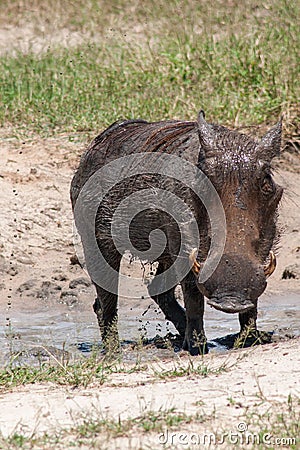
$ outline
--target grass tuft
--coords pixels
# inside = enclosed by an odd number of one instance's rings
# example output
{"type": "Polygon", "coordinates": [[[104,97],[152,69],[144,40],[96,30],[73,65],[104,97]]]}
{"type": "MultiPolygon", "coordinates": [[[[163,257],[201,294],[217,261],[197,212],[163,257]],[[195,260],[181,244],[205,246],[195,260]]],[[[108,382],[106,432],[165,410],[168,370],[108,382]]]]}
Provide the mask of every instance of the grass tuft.
{"type": "Polygon", "coordinates": [[[81,386],[85,387],[92,382],[103,384],[107,378],[107,376],[113,369],[109,366],[93,357],[72,363],[53,365],[49,365],[49,363],[43,363],[38,367],[25,366],[19,367],[7,367],[0,370],[0,388],[8,389],[15,386],[38,383],[41,382],[51,382],[60,385],[81,386]]]}
{"type": "Polygon", "coordinates": [[[217,367],[209,367],[209,365],[202,363],[204,362],[199,363],[195,362],[190,359],[188,364],[182,364],[180,361],[175,363],[173,368],[169,369],[160,368],[158,369],[153,369],[156,376],[160,379],[176,378],[190,376],[194,375],[195,376],[206,377],[210,375],[217,375],[228,370],[226,363],[222,364],[217,367]]]}

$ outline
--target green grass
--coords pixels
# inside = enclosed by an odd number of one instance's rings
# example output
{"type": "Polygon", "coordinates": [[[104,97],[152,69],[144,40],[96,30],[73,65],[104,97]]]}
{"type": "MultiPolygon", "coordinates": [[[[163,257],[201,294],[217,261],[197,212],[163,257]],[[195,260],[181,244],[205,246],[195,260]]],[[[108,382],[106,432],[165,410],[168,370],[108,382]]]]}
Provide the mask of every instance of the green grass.
{"type": "Polygon", "coordinates": [[[18,363],[18,354],[12,355],[9,363],[6,367],[0,368],[0,391],[6,391],[16,386],[47,382],[59,385],[74,387],[86,387],[94,383],[101,385],[108,382],[112,373],[136,373],[147,370],[148,366],[141,363],[138,356],[135,363],[127,364],[122,363],[119,356],[114,358],[100,355],[97,347],[89,357],[82,357],[71,361],[56,357],[45,349],[49,354],[50,360],[47,362],[40,362],[38,366],[32,366],[18,363]]]}
{"type": "Polygon", "coordinates": [[[42,382],[51,382],[59,385],[80,386],[86,386],[92,382],[97,382],[102,384],[106,381],[108,374],[112,372],[113,368],[109,365],[98,360],[94,357],[72,363],[51,365],[48,363],[44,363],[37,367],[26,366],[14,367],[7,367],[0,370],[0,388],[7,390],[12,387],[21,385],[32,384],[42,382]]]}
{"type": "Polygon", "coordinates": [[[61,429],[55,434],[50,434],[46,433],[40,436],[28,438],[19,433],[14,433],[11,437],[5,439],[0,437],[0,448],[10,450],[20,448],[26,449],[55,448],[70,448],[74,447],[93,448],[108,448],[107,446],[114,438],[130,436],[133,433],[137,433],[140,437],[145,434],[156,433],[157,437],[164,429],[176,430],[176,427],[183,427],[191,422],[201,424],[210,418],[201,414],[187,415],[172,408],[167,410],[149,411],[134,418],[123,419],[119,418],[115,420],[111,419],[105,419],[93,420],[89,419],[83,420],[81,424],[68,429],[61,429]]]}
{"type": "Polygon", "coordinates": [[[205,7],[202,3],[185,0],[172,2],[168,8],[148,0],[142,4],[135,2],[115,2],[101,14],[92,2],[88,1],[79,21],[73,8],[64,19],[63,25],[75,30],[99,29],[102,37],[91,43],[93,32],[88,35],[89,42],[72,48],[51,48],[48,52],[38,53],[4,55],[0,56],[0,126],[11,125],[15,128],[42,134],[51,134],[59,132],[96,132],[119,118],[142,117],[149,120],[159,120],[167,118],[181,118],[195,120],[197,111],[202,107],[206,112],[208,120],[230,125],[246,125],[274,122],[282,112],[288,117],[287,132],[292,133],[296,123],[299,106],[299,34],[298,30],[299,2],[275,1],[255,9],[255,3],[250,1],[246,8],[242,5],[227,9],[223,1],[216,2],[217,9],[205,7]],[[109,24],[118,21],[116,31],[105,37],[105,13],[109,24]],[[143,32],[136,36],[132,30],[134,24],[143,25],[143,32]],[[126,37],[121,28],[122,20],[124,28],[128,27],[126,37]]]}
{"type": "Polygon", "coordinates": [[[96,352],[89,357],[79,359],[71,362],[67,361],[60,361],[53,356],[53,363],[48,362],[42,363],[37,367],[26,365],[16,365],[16,357],[12,358],[10,365],[0,369],[0,391],[6,391],[16,386],[46,382],[50,382],[54,384],[75,387],[79,386],[86,387],[94,383],[101,385],[111,381],[110,375],[117,373],[130,374],[147,371],[152,377],[153,382],[163,379],[169,379],[185,377],[192,375],[205,378],[211,375],[218,375],[230,369],[224,362],[217,367],[213,367],[203,362],[189,360],[188,362],[181,361],[180,358],[174,360],[172,367],[168,369],[159,366],[159,363],[154,366],[147,364],[141,363],[141,357],[138,353],[135,363],[127,364],[121,362],[120,358],[113,358],[99,357],[96,352]]]}
{"type": "Polygon", "coordinates": [[[192,375],[199,376],[205,378],[213,374],[218,375],[228,370],[226,363],[220,364],[220,366],[215,368],[211,367],[203,362],[203,361],[199,363],[190,359],[190,361],[186,364],[175,363],[173,368],[169,369],[161,368],[154,370],[154,374],[160,379],[170,379],[175,378],[186,377],[192,375]]]}

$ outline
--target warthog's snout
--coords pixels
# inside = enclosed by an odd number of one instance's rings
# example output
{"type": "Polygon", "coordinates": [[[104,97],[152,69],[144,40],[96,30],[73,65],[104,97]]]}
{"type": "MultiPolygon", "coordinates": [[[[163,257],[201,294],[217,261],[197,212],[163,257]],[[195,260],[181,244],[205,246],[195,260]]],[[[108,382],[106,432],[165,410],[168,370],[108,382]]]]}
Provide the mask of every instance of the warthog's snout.
{"type": "MultiPolygon", "coordinates": [[[[275,263],[275,258],[272,252],[270,263],[266,267],[260,264],[239,255],[224,254],[217,268],[210,278],[202,284],[198,284],[199,289],[208,299],[207,303],[216,309],[229,313],[243,313],[255,307],[257,298],[262,294],[266,287],[266,277],[270,274],[275,263]]],[[[193,272],[201,271],[201,265],[195,259],[195,251],[193,251],[190,259],[194,258],[193,272]]]]}
{"type": "Polygon", "coordinates": [[[223,294],[219,296],[214,296],[206,302],[211,306],[218,310],[228,313],[236,313],[245,312],[255,307],[255,304],[251,300],[236,294],[223,294]]]}

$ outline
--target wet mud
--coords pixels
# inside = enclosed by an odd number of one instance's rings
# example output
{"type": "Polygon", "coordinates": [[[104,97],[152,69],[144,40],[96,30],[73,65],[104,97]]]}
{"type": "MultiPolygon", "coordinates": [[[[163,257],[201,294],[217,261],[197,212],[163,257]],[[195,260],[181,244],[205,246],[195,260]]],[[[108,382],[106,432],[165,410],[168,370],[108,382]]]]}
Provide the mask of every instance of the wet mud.
{"type": "MultiPolygon", "coordinates": [[[[95,293],[90,281],[85,274],[70,279],[68,275],[58,271],[48,280],[30,279],[20,284],[14,292],[14,299],[0,305],[0,314],[5,316],[6,324],[0,335],[0,362],[2,366],[10,363],[36,365],[46,361],[64,361],[91,354],[95,350],[101,354],[102,348],[98,325],[92,306],[95,293]]],[[[126,292],[126,286],[120,286],[121,294],[119,305],[119,331],[124,358],[130,360],[136,357],[136,350],[144,349],[148,359],[165,356],[180,351],[181,341],[172,324],[167,322],[153,300],[148,297],[144,279],[137,279],[137,295],[131,299],[126,292]]],[[[259,338],[254,336],[241,343],[242,346],[247,346],[290,339],[300,335],[300,293],[290,291],[287,295],[266,293],[259,299],[259,308],[258,327],[260,331],[259,338]]],[[[210,352],[225,352],[235,347],[239,329],[238,316],[220,312],[206,305],[205,316],[205,328],[210,352]]]]}

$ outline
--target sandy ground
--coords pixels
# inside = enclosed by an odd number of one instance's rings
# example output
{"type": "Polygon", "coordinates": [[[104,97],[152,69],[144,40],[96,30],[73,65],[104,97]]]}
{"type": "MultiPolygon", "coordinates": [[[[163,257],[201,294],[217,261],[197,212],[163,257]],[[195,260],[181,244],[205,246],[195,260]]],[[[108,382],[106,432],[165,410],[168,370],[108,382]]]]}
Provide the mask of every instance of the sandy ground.
{"type": "MultiPolygon", "coordinates": [[[[271,411],[284,412],[288,407],[287,399],[289,395],[293,398],[299,398],[300,391],[299,386],[300,369],[299,338],[292,341],[236,351],[226,355],[210,355],[205,358],[205,364],[212,369],[225,368],[220,374],[211,374],[204,378],[198,375],[193,375],[177,378],[166,378],[161,380],[154,374],[166,370],[185,367],[190,363],[190,359],[185,355],[150,363],[147,371],[129,374],[113,374],[105,386],[91,386],[85,389],[71,389],[47,385],[36,385],[15,389],[13,392],[1,395],[0,425],[6,435],[17,430],[29,435],[41,432],[56,433],[63,427],[74,427],[86,418],[97,420],[106,419],[123,420],[142,416],[153,411],[168,411],[172,408],[191,416],[202,418],[169,430],[169,433],[175,433],[174,440],[167,438],[168,428],[164,429],[165,437],[159,432],[146,434],[133,430],[120,437],[107,439],[104,435],[96,439],[97,444],[96,448],[149,448],[163,448],[162,443],[167,441],[167,448],[185,448],[180,446],[179,433],[185,433],[189,436],[196,432],[199,436],[209,432],[219,435],[228,432],[238,432],[241,423],[247,424],[249,433],[254,433],[258,428],[253,424],[249,425],[249,413],[263,414],[271,411]]],[[[193,359],[195,366],[204,362],[198,357],[196,363],[193,359]]]]}
{"type": "MultiPolygon", "coordinates": [[[[192,415],[201,414],[206,418],[203,423],[192,422],[184,428],[186,432],[215,432],[235,430],[240,421],[247,423],[247,414],[252,411],[266,412],[270,408],[286,411],[288,395],[299,398],[300,358],[300,338],[261,347],[229,352],[224,355],[213,354],[193,359],[193,364],[205,364],[212,368],[219,368],[225,365],[227,370],[218,374],[212,374],[204,378],[194,375],[160,380],[155,373],[173,367],[185,366],[191,361],[184,352],[176,355],[169,352],[168,356],[148,363],[148,368],[145,372],[113,374],[104,386],[96,385],[74,390],[48,384],[20,387],[0,394],[0,430],[5,437],[16,431],[29,436],[45,432],[57,432],[63,428],[76,425],[86,418],[134,418],[150,411],[163,411],[174,407],[177,411],[192,415]]],[[[2,334],[7,333],[11,326],[11,318],[20,311],[30,314],[36,306],[50,302],[78,308],[78,314],[90,307],[94,297],[91,286],[84,282],[86,275],[78,265],[71,265],[70,258],[74,254],[71,211],[69,199],[69,183],[83,148],[82,143],[71,142],[68,136],[46,139],[20,141],[16,138],[6,138],[8,130],[1,130],[0,190],[2,194],[0,198],[1,220],[0,243],[1,296],[0,305],[2,334]]],[[[278,162],[277,181],[285,187],[286,193],[281,205],[280,224],[282,235],[278,251],[278,266],[269,283],[268,291],[270,295],[280,293],[285,296],[292,292],[300,297],[299,278],[300,257],[299,176],[299,161],[291,165],[289,158],[296,155],[287,155],[278,162]],[[286,268],[295,278],[281,279],[286,268]]],[[[145,434],[133,429],[127,436],[110,438],[109,444],[104,434],[96,445],[100,448],[160,448],[159,433],[145,434]]],[[[169,448],[183,448],[180,442],[168,442],[169,448]]],[[[184,431],[178,425],[176,432],[184,431]]]]}

